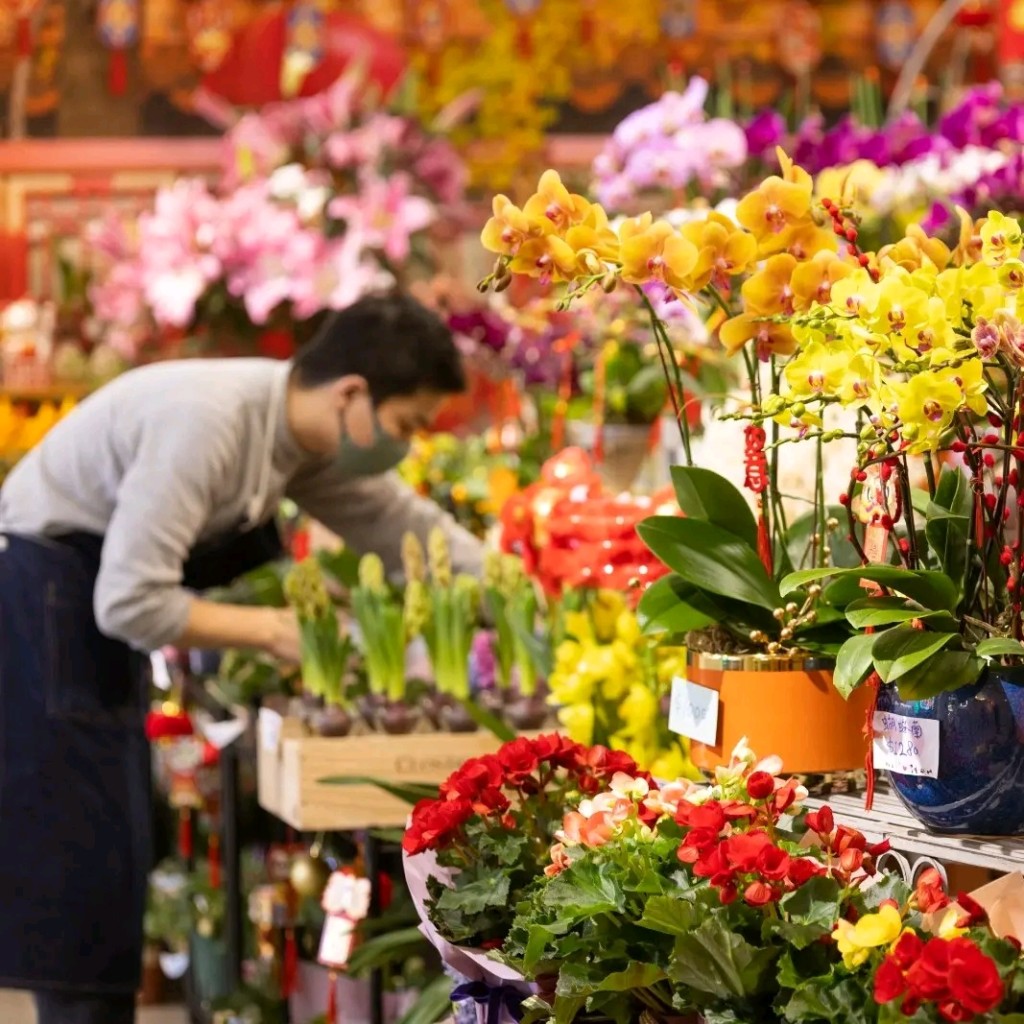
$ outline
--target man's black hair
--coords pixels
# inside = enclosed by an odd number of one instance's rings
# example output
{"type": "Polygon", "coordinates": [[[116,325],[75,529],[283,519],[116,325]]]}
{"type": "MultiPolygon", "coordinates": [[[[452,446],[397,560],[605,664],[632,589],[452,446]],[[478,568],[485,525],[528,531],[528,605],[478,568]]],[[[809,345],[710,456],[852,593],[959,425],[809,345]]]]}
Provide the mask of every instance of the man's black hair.
{"type": "Polygon", "coordinates": [[[294,360],[295,381],[302,388],[314,388],[349,375],[358,375],[367,381],[371,398],[376,405],[394,396],[407,396],[423,390],[448,395],[465,391],[466,380],[461,358],[450,329],[438,316],[409,295],[395,293],[385,296],[366,297],[331,316],[311,340],[300,349],[294,360]]]}

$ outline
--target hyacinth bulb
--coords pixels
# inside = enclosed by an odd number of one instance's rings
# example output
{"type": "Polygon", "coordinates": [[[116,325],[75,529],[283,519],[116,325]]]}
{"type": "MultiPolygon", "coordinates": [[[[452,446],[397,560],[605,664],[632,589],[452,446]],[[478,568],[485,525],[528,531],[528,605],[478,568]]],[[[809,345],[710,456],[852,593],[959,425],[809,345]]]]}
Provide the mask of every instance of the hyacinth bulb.
{"type": "Polygon", "coordinates": [[[428,540],[428,556],[432,578],[435,585],[442,588],[450,586],[452,581],[452,566],[450,552],[445,534],[441,528],[435,527],[430,533],[428,540]]]}
{"type": "Polygon", "coordinates": [[[284,590],[287,601],[295,610],[301,620],[313,620],[321,618],[332,611],[332,604],[320,564],[315,558],[307,558],[293,566],[284,579],[284,590]]]}
{"type": "Polygon", "coordinates": [[[426,577],[426,559],[422,543],[415,534],[408,532],[403,536],[402,545],[402,559],[404,571],[407,582],[418,581],[424,581],[426,577]]]}
{"type": "Polygon", "coordinates": [[[378,555],[372,553],[362,556],[359,566],[359,583],[362,588],[373,593],[383,593],[385,589],[385,572],[383,563],[378,555]]]}

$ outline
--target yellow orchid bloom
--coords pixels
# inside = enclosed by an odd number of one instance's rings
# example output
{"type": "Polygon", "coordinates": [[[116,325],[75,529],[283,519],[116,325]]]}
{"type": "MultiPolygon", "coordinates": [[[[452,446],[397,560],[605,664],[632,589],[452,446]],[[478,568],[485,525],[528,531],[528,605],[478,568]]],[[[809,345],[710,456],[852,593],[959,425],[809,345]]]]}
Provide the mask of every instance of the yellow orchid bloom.
{"type": "Polygon", "coordinates": [[[850,275],[834,283],[831,289],[830,305],[838,314],[862,317],[870,317],[877,307],[881,292],[880,285],[874,282],[866,269],[858,268],[850,275]]]}
{"type": "Polygon", "coordinates": [[[688,223],[681,228],[681,234],[698,248],[698,261],[693,271],[693,290],[701,290],[710,283],[721,289],[728,288],[729,278],[746,272],[757,259],[757,242],[753,235],[741,229],[723,214],[711,212],[705,220],[688,223]]]}
{"type": "Polygon", "coordinates": [[[826,169],[819,174],[816,180],[815,195],[822,199],[829,198],[844,206],[870,207],[872,196],[885,177],[885,172],[871,161],[862,159],[844,167],[826,169]]]}
{"type": "Polygon", "coordinates": [[[781,251],[788,253],[800,261],[808,260],[818,253],[824,251],[835,253],[838,248],[838,240],[834,232],[816,223],[810,215],[784,230],[771,246],[762,245],[760,249],[761,255],[767,255],[771,252],[781,251]]]}
{"type": "Polygon", "coordinates": [[[794,296],[791,280],[798,261],[786,252],[770,257],[759,270],[744,282],[741,291],[745,313],[764,317],[780,314],[792,314],[794,310],[794,296]]]}
{"type": "Polygon", "coordinates": [[[567,281],[576,278],[578,270],[578,255],[567,242],[555,234],[548,234],[541,237],[528,238],[520,246],[508,266],[512,273],[554,280],[567,281]]]}
{"type": "Polygon", "coordinates": [[[928,236],[918,224],[912,223],[907,227],[905,237],[896,243],[883,247],[878,254],[878,266],[884,271],[891,267],[898,267],[910,271],[929,266],[941,271],[949,265],[952,255],[948,247],[941,240],[928,236]]]}
{"type": "Polygon", "coordinates": [[[553,170],[546,170],[540,179],[537,192],[524,204],[523,212],[530,221],[549,221],[556,231],[563,234],[572,226],[584,223],[591,211],[592,205],[585,197],[568,191],[557,172],[553,170]]]}
{"type": "Polygon", "coordinates": [[[733,355],[750,341],[754,341],[758,358],[767,359],[771,354],[782,355],[792,354],[796,347],[796,343],[788,323],[766,320],[761,316],[742,314],[725,321],[720,328],[719,337],[729,355],[733,355]]]}
{"type": "Polygon", "coordinates": [[[545,220],[537,221],[530,218],[506,196],[499,194],[492,201],[492,215],[485,225],[481,237],[482,244],[487,250],[500,255],[514,256],[528,239],[535,239],[552,232],[554,228],[550,221],[545,220]]]}
{"type": "Polygon", "coordinates": [[[830,250],[823,250],[814,254],[811,259],[796,266],[793,270],[791,278],[791,286],[794,299],[794,308],[799,311],[808,309],[814,304],[826,305],[830,302],[832,287],[838,281],[854,274],[857,267],[830,250]]]}
{"type": "Polygon", "coordinates": [[[699,254],[696,246],[665,221],[655,221],[642,228],[642,220],[625,221],[620,231],[620,253],[622,264],[622,280],[632,284],[642,284],[658,280],[678,291],[686,291],[692,288],[691,274],[696,266],[699,254]]]}
{"type": "Polygon", "coordinates": [[[872,950],[882,947],[889,947],[898,939],[903,930],[903,921],[899,910],[889,904],[884,904],[877,912],[863,915],[854,925],[844,920],[839,920],[835,933],[836,942],[846,967],[850,969],[855,969],[867,960],[872,950]]]}
{"type": "Polygon", "coordinates": [[[763,180],[759,186],[740,200],[736,212],[738,222],[753,234],[759,243],[768,242],[777,238],[784,230],[809,218],[811,210],[813,183],[809,176],[799,168],[780,150],[779,155],[783,171],[783,176],[772,175],[763,180]]]}
{"type": "Polygon", "coordinates": [[[982,246],[982,258],[985,263],[992,267],[1000,266],[1008,260],[1018,258],[1024,245],[1020,225],[1016,219],[997,211],[990,211],[980,227],[980,234],[982,246]]]}
{"type": "Polygon", "coordinates": [[[935,449],[951,425],[954,414],[963,404],[963,391],[954,381],[934,371],[925,371],[916,374],[905,382],[893,384],[891,388],[897,405],[897,412],[904,425],[903,437],[911,442],[908,450],[914,454],[935,449]]]}
{"type": "Polygon", "coordinates": [[[976,225],[969,213],[957,205],[956,210],[960,225],[957,244],[951,255],[951,261],[956,267],[980,261],[982,257],[982,249],[983,245],[980,230],[981,220],[976,225]]]}
{"type": "Polygon", "coordinates": [[[847,345],[834,345],[823,339],[806,345],[785,367],[784,376],[792,398],[807,400],[834,396],[844,384],[853,352],[847,345]]]}

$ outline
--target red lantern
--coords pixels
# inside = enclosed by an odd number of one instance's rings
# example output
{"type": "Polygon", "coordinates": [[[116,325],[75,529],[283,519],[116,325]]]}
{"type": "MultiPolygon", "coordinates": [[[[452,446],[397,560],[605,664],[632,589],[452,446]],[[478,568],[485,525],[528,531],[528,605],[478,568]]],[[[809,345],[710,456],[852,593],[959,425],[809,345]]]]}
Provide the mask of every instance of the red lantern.
{"type": "MultiPolygon", "coordinates": [[[[236,34],[230,50],[219,65],[202,79],[205,89],[237,106],[257,106],[282,100],[281,71],[289,37],[286,12],[277,11],[256,18],[236,34]]],[[[336,11],[324,15],[318,64],[304,78],[297,95],[304,97],[318,94],[334,83],[353,62],[366,61],[366,78],[387,93],[391,92],[404,75],[406,65],[405,54],[397,41],[352,15],[336,11]]]]}

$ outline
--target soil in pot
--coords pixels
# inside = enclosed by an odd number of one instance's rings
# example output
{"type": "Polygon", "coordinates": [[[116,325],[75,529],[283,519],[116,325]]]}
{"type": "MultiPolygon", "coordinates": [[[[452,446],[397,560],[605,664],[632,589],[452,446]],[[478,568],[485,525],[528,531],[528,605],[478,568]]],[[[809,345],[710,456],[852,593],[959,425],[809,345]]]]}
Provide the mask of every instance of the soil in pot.
{"type": "Polygon", "coordinates": [[[939,763],[937,779],[888,773],[891,786],[911,813],[933,832],[983,836],[1024,836],[1024,684],[1024,667],[992,667],[973,685],[920,701],[902,702],[895,686],[883,686],[879,692],[877,711],[939,722],[939,763]]]}

